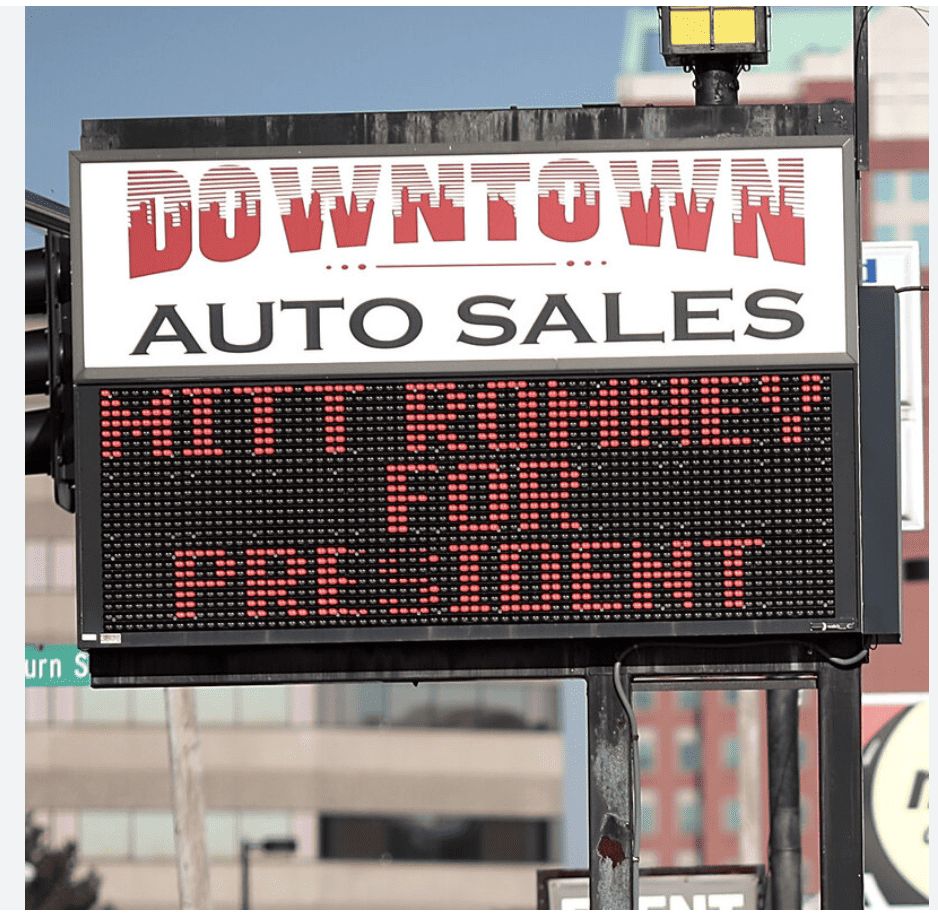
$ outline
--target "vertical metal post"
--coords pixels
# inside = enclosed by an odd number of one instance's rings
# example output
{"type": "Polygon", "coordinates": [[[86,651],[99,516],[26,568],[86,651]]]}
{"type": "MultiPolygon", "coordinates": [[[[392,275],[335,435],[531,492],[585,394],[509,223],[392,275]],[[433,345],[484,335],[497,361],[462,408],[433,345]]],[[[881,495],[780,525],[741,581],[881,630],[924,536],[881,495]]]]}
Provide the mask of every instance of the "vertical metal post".
{"type": "Polygon", "coordinates": [[[861,676],[859,667],[841,668],[825,662],[818,665],[819,771],[821,904],[822,909],[863,909],[864,844],[863,831],[863,790],[861,732],[861,676]]]}
{"type": "Polygon", "coordinates": [[[587,715],[589,772],[588,785],[589,793],[590,909],[631,909],[633,898],[633,823],[631,778],[629,765],[631,746],[629,725],[615,692],[611,667],[600,667],[587,669],[587,715]]]}
{"type": "Polygon", "coordinates": [[[250,842],[242,840],[240,844],[241,889],[241,910],[250,910],[249,885],[249,855],[251,847],[250,842]]]}
{"type": "Polygon", "coordinates": [[[856,167],[858,172],[869,170],[869,87],[868,18],[871,7],[853,6],[853,43],[855,60],[854,79],[855,134],[856,167]]]}
{"type": "Polygon", "coordinates": [[[766,691],[770,830],[769,863],[772,909],[777,910],[802,909],[801,868],[800,784],[798,746],[798,718],[797,689],[774,689],[766,691]]]}

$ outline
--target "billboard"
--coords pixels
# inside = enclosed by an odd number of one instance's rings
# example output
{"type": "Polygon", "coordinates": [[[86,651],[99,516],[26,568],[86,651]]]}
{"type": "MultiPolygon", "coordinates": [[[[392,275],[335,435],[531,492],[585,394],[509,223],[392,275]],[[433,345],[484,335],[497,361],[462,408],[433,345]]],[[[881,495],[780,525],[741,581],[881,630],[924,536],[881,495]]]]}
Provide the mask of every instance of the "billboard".
{"type": "Polygon", "coordinates": [[[115,151],[73,154],[80,645],[85,648],[463,641],[525,637],[556,639],[695,634],[809,633],[860,630],[857,255],[852,140],[846,136],[668,142],[605,141],[513,144],[115,151]]]}

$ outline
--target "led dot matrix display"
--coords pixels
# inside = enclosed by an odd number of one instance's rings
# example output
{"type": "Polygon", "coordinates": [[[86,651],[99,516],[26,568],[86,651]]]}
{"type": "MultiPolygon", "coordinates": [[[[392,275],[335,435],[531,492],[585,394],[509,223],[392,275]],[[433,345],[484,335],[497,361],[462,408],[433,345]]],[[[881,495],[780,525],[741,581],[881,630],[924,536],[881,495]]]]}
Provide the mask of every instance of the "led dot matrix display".
{"type": "Polygon", "coordinates": [[[292,633],[291,640],[320,640],[333,631],[433,625],[437,637],[450,625],[638,623],[781,621],[825,622],[839,614],[835,572],[837,475],[852,474],[852,456],[839,454],[833,419],[836,405],[850,402],[850,371],[734,373],[470,376],[420,380],[363,378],[331,381],[89,386],[85,396],[97,422],[96,456],[100,514],[91,530],[96,569],[92,579],[104,632],[156,637],[182,632],[215,640],[250,629],[292,633]]]}

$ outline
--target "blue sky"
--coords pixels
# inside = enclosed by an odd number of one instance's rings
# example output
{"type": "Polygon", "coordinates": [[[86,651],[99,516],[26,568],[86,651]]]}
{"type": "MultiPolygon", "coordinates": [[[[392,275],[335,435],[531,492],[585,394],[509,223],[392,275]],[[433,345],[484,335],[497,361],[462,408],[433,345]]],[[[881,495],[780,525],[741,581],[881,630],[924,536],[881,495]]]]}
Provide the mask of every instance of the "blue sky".
{"type": "Polygon", "coordinates": [[[625,6],[449,6],[138,7],[32,7],[25,12],[26,188],[67,204],[67,152],[79,148],[81,119],[234,114],[579,106],[585,103],[613,103],[626,19],[625,6]]]}

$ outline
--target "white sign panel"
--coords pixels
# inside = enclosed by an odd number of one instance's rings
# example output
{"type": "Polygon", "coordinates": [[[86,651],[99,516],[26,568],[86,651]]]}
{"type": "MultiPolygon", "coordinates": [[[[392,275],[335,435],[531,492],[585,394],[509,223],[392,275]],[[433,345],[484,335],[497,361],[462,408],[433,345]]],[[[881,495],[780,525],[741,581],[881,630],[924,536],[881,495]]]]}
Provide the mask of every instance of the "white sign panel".
{"type": "MultiPolygon", "coordinates": [[[[901,460],[901,494],[902,528],[910,531],[925,529],[925,482],[923,369],[922,361],[921,294],[915,290],[905,290],[899,297],[899,361],[901,460]]],[[[866,285],[890,286],[900,289],[921,286],[921,276],[919,244],[915,241],[897,242],[862,242],[862,282],[866,285]]]]}
{"type": "Polygon", "coordinates": [[[77,209],[80,215],[80,370],[203,376],[229,368],[270,372],[275,367],[298,373],[511,367],[663,366],[696,363],[850,361],[853,345],[850,265],[856,261],[845,240],[844,150],[838,145],[759,148],[596,150],[382,155],[301,156],[265,149],[263,157],[170,159],[142,153],[139,161],[79,153],[77,209]]]}

